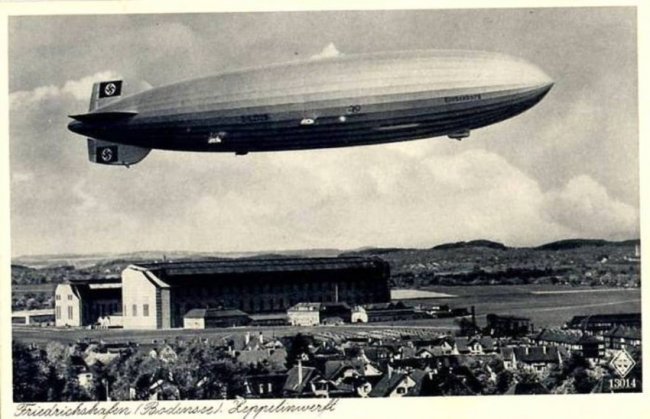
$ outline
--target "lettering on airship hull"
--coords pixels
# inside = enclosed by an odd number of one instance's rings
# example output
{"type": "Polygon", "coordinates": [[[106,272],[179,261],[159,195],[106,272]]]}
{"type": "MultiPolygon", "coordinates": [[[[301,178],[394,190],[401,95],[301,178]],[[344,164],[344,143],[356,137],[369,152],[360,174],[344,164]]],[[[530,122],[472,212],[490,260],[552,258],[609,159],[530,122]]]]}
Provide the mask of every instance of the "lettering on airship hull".
{"type": "Polygon", "coordinates": [[[243,115],[240,117],[241,121],[245,123],[260,122],[264,122],[269,120],[270,118],[268,114],[255,114],[251,115],[243,115]]]}
{"type": "Polygon", "coordinates": [[[444,102],[447,103],[451,103],[467,101],[480,100],[482,95],[478,94],[471,94],[469,95],[462,95],[447,97],[444,98],[444,102]]]}

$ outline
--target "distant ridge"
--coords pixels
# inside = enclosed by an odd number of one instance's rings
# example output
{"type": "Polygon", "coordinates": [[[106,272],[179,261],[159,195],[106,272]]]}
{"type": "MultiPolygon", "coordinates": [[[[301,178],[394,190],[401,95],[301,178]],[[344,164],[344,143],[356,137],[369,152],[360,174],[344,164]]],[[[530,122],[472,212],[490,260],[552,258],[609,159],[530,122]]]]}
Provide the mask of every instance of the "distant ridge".
{"type": "Polygon", "coordinates": [[[501,250],[506,250],[509,248],[501,243],[488,240],[474,240],[472,241],[463,241],[451,243],[447,243],[439,245],[432,247],[433,250],[460,249],[463,248],[472,248],[481,247],[494,249],[501,250]]]}
{"type": "Polygon", "coordinates": [[[621,246],[622,247],[640,245],[640,239],[620,241],[610,241],[599,239],[566,239],[545,244],[534,248],[537,250],[567,250],[585,247],[621,246]]]}

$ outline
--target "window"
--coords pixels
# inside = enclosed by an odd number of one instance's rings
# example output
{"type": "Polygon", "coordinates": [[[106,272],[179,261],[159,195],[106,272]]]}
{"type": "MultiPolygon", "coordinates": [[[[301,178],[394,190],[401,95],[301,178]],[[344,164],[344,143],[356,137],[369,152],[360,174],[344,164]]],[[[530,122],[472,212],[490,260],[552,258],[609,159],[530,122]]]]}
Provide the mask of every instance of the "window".
{"type": "Polygon", "coordinates": [[[143,316],[148,317],[149,315],[149,305],[147,304],[143,304],[143,316]]]}
{"type": "Polygon", "coordinates": [[[61,319],[61,308],[60,306],[56,306],[56,319],[61,319]]]}
{"type": "Polygon", "coordinates": [[[67,298],[70,302],[72,299],[72,295],[71,294],[67,296],[67,298]]]}
{"type": "Polygon", "coordinates": [[[56,295],[56,300],[61,300],[61,295],[59,294],[56,295]]]}
{"type": "Polygon", "coordinates": [[[137,316],[137,304],[133,304],[132,307],[132,314],[133,316],[137,316]]]}
{"type": "Polygon", "coordinates": [[[68,319],[71,320],[72,320],[73,316],[73,308],[72,306],[68,306],[67,309],[68,319]]]}

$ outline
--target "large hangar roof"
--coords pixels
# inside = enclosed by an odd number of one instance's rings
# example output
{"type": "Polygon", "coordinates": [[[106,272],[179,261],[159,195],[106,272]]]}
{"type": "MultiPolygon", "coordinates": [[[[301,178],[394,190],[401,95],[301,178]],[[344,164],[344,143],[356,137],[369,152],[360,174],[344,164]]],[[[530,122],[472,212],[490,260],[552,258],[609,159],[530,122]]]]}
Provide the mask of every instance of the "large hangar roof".
{"type": "Polygon", "coordinates": [[[223,260],[151,263],[134,265],[151,272],[160,278],[168,279],[177,276],[182,277],[204,275],[237,274],[248,274],[278,272],[323,271],[351,269],[387,269],[388,263],[378,258],[348,257],[330,257],[328,258],[272,258],[223,260]]]}

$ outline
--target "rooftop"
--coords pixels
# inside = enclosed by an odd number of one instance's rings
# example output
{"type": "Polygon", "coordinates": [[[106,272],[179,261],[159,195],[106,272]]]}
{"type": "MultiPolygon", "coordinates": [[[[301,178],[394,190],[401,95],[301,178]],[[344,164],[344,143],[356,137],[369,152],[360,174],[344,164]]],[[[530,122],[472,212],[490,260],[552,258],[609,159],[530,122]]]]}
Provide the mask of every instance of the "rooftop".
{"type": "Polygon", "coordinates": [[[387,268],[387,263],[378,258],[346,257],[323,257],[319,258],[271,258],[249,259],[238,259],[198,261],[148,263],[131,265],[130,268],[149,270],[158,276],[167,277],[195,275],[233,274],[254,273],[282,272],[293,271],[322,271],[348,269],[368,269],[387,268]]]}
{"type": "Polygon", "coordinates": [[[222,318],[237,317],[241,316],[248,317],[248,315],[241,310],[233,309],[204,308],[202,309],[198,308],[196,309],[192,309],[185,314],[184,318],[222,318]]]}

